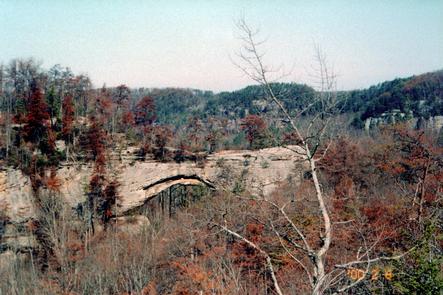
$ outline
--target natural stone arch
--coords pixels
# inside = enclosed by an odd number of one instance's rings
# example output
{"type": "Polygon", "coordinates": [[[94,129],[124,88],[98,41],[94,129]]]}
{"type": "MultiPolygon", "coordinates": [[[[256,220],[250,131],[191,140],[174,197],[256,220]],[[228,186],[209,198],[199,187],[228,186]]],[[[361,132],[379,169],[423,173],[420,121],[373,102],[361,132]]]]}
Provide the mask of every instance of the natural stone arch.
{"type": "Polygon", "coordinates": [[[156,191],[160,191],[165,189],[170,186],[178,184],[189,185],[198,185],[200,184],[205,185],[212,189],[215,189],[215,185],[210,181],[199,176],[197,174],[189,175],[177,174],[179,175],[175,175],[165,178],[161,179],[143,187],[143,189],[149,192],[148,194],[154,193],[154,196],[156,191]]]}
{"type": "Polygon", "coordinates": [[[138,206],[122,212],[120,215],[125,215],[136,210],[141,207],[154,198],[155,198],[163,192],[175,186],[203,186],[208,188],[211,190],[215,190],[216,188],[214,184],[210,181],[201,177],[196,174],[191,175],[177,174],[179,175],[174,175],[164,178],[158,180],[147,185],[143,186],[144,195],[143,202],[138,206]]]}

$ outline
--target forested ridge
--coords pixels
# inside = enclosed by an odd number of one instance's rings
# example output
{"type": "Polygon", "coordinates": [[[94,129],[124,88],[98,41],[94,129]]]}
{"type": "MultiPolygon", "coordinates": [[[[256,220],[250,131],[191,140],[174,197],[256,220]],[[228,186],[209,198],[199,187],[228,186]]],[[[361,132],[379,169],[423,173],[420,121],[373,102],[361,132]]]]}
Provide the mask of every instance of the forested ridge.
{"type": "MultiPolygon", "coordinates": [[[[196,89],[174,88],[140,88],[132,89],[125,87],[129,107],[134,108],[137,102],[144,96],[151,96],[155,101],[158,122],[162,124],[183,125],[192,116],[204,119],[213,116],[231,119],[244,117],[248,114],[266,113],[272,111],[272,106],[265,106],[265,94],[261,86],[249,86],[236,91],[215,93],[210,91],[196,89]]],[[[432,72],[383,82],[365,89],[358,90],[342,91],[338,93],[341,100],[341,112],[351,114],[357,121],[372,117],[378,117],[384,113],[397,110],[413,117],[428,117],[443,115],[443,70],[432,72]]],[[[86,91],[99,91],[93,89],[91,82],[87,76],[74,74],[67,68],[57,65],[48,70],[41,69],[34,61],[13,61],[23,67],[2,66],[2,88],[3,92],[1,108],[3,112],[8,110],[8,102],[12,104],[14,114],[24,112],[24,102],[20,98],[24,88],[29,87],[30,79],[40,75],[49,82],[45,84],[45,98],[50,106],[52,111],[51,115],[60,118],[62,92],[75,92],[73,96],[77,106],[78,114],[84,116],[88,105],[85,99],[86,91]],[[7,95],[11,101],[6,99],[7,95]]],[[[271,83],[276,92],[285,94],[284,103],[288,110],[296,112],[302,109],[314,100],[316,92],[313,88],[305,84],[289,83],[271,83]]],[[[115,94],[123,90],[118,87],[107,87],[108,91],[115,94]]],[[[307,114],[316,112],[315,106],[307,114]]]]}
{"type": "MultiPolygon", "coordinates": [[[[411,116],[428,118],[432,116],[443,115],[443,70],[427,73],[406,78],[399,78],[381,83],[362,90],[343,91],[338,94],[343,100],[340,112],[352,114],[357,120],[364,120],[369,117],[378,117],[382,114],[394,110],[398,110],[411,116]]],[[[176,88],[162,89],[143,89],[133,90],[137,97],[144,93],[148,93],[155,98],[159,112],[159,121],[163,123],[183,123],[186,116],[193,115],[202,118],[209,116],[220,116],[230,118],[244,118],[247,112],[251,114],[266,113],[270,107],[266,108],[260,101],[265,99],[265,94],[261,86],[249,86],[236,91],[216,93],[209,91],[176,88]]],[[[273,83],[272,85],[276,92],[284,93],[286,98],[284,102],[288,109],[294,111],[302,109],[314,100],[315,90],[308,85],[292,83],[273,83]]],[[[310,111],[315,112],[315,108],[310,111]]]]}

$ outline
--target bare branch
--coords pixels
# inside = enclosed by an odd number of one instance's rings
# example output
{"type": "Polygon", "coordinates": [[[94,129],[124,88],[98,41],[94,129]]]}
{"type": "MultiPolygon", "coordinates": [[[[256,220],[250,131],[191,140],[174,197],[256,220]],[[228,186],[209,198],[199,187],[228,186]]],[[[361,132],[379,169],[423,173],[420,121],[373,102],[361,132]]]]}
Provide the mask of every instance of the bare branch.
{"type": "Polygon", "coordinates": [[[301,266],[307,275],[310,283],[311,287],[314,287],[313,279],[311,274],[307,267],[297,258],[291,253],[284,243],[284,240],[279,233],[275,228],[271,220],[271,225],[273,230],[278,237],[280,242],[280,243],[288,255],[301,266]]]}
{"type": "Polygon", "coordinates": [[[277,280],[272,262],[271,258],[267,252],[263,250],[257,245],[241,235],[229,229],[225,226],[215,223],[213,224],[219,227],[224,231],[237,238],[248,244],[250,246],[256,250],[265,257],[273,282],[276,293],[280,295],[283,295],[277,280]]]}
{"type": "Polygon", "coordinates": [[[366,260],[357,260],[349,262],[348,263],[335,265],[336,268],[347,268],[351,267],[355,265],[367,263],[372,263],[380,261],[385,261],[398,260],[405,256],[415,249],[417,247],[413,247],[407,251],[403,253],[398,255],[392,256],[386,257],[388,256],[383,256],[366,260]]]}

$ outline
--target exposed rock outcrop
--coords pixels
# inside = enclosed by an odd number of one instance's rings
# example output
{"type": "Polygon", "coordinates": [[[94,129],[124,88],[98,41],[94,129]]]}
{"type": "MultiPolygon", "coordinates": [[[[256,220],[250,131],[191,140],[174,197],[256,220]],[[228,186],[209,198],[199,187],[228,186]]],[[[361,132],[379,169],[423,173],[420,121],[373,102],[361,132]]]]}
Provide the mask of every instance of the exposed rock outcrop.
{"type": "MultiPolygon", "coordinates": [[[[223,151],[209,156],[204,164],[192,162],[177,163],[173,162],[163,163],[151,160],[145,161],[135,161],[130,152],[122,161],[113,161],[114,171],[120,182],[119,191],[120,198],[117,214],[121,219],[129,211],[142,205],[149,199],[154,197],[164,190],[176,184],[189,185],[203,184],[213,189],[224,189],[231,190],[235,187],[240,187],[254,194],[270,194],[282,182],[289,179],[297,182],[302,174],[304,162],[302,156],[295,151],[301,148],[293,146],[287,148],[283,147],[270,148],[254,151],[245,150],[239,151],[223,151]]],[[[24,248],[32,246],[35,242],[32,238],[21,234],[18,228],[34,216],[31,187],[29,179],[18,170],[7,169],[0,172],[0,205],[3,209],[2,213],[9,221],[6,231],[0,244],[9,244],[8,248],[24,248]]],[[[58,170],[57,174],[61,181],[60,192],[65,201],[74,209],[81,202],[85,201],[92,167],[83,163],[82,165],[66,165],[58,170]]]]}
{"type": "Polygon", "coordinates": [[[425,128],[438,131],[443,128],[443,116],[436,116],[426,119],[423,117],[413,117],[413,113],[403,113],[395,109],[390,112],[383,113],[378,117],[370,117],[365,120],[364,125],[364,129],[367,131],[375,127],[385,125],[394,124],[400,122],[406,122],[411,128],[420,129],[425,129],[425,128]]]}

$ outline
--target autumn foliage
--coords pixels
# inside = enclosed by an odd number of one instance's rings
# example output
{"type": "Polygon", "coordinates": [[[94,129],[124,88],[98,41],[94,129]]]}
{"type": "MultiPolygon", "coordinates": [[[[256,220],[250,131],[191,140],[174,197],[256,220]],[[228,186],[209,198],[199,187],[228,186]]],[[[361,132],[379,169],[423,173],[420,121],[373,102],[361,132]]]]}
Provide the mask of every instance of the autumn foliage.
{"type": "MultiPolygon", "coordinates": [[[[36,214],[26,222],[28,231],[35,234],[39,246],[29,250],[39,267],[29,267],[35,277],[31,285],[41,287],[45,293],[80,294],[276,294],[273,273],[285,294],[311,292],[312,282],[303,265],[310,265],[316,259],[310,250],[303,249],[303,240],[294,230],[293,225],[303,231],[305,241],[317,249],[325,244],[324,224],[319,213],[313,175],[305,161],[290,163],[294,176],[271,184],[277,188],[272,194],[251,194],[243,176],[252,168],[266,174],[270,164],[263,160],[258,167],[249,166],[248,157],[238,166],[216,161],[219,177],[234,182],[234,187],[225,186],[224,180],[215,186],[217,191],[175,184],[124,216],[118,216],[120,170],[150,161],[178,162],[166,164],[178,171],[185,161],[198,169],[208,164],[207,155],[222,149],[261,149],[280,142],[286,145],[301,145],[297,132],[270,132],[277,126],[289,122],[269,118],[267,113],[234,118],[194,112],[167,122],[158,106],[163,103],[181,107],[152,90],[133,91],[124,85],[113,88],[91,89],[78,77],[66,79],[63,84],[45,85],[45,79],[37,77],[17,92],[10,116],[1,115],[2,130],[9,126],[8,151],[1,152],[10,158],[0,163],[19,168],[30,183],[36,214]],[[90,173],[82,188],[86,199],[74,208],[61,197],[68,187],[59,171],[77,174],[76,169],[87,169],[90,173]],[[148,210],[154,202],[160,209],[155,216],[150,216],[148,210]],[[282,215],[280,208],[285,208],[287,216],[282,215]],[[274,268],[272,273],[269,267],[270,260],[274,268]]],[[[338,279],[340,283],[359,283],[348,292],[353,294],[390,293],[436,293],[443,284],[441,278],[442,229],[441,222],[443,182],[443,151],[431,129],[417,130],[402,123],[366,133],[330,131],[327,142],[320,142],[313,158],[332,227],[333,239],[324,261],[329,280],[338,279]],[[366,270],[366,264],[346,265],[346,261],[393,257],[405,253],[401,258],[373,260],[366,270]]],[[[331,283],[324,292],[333,295],[339,285],[331,283]]],[[[13,272],[20,274],[21,261],[13,272]]],[[[414,85],[406,85],[404,90],[411,91],[414,85]]],[[[202,106],[193,100],[196,110],[202,106]]],[[[1,226],[11,226],[8,219],[1,226]]]]}
{"type": "Polygon", "coordinates": [[[25,140],[35,144],[40,148],[48,148],[48,142],[49,120],[49,116],[48,107],[45,101],[42,93],[36,81],[32,85],[31,94],[29,100],[27,104],[27,114],[24,120],[25,125],[24,130],[25,140]]]}
{"type": "Polygon", "coordinates": [[[135,123],[144,127],[146,127],[150,125],[155,121],[156,117],[155,110],[155,106],[153,98],[149,96],[144,96],[137,104],[135,108],[135,123]]]}
{"type": "Polygon", "coordinates": [[[251,148],[256,149],[265,147],[266,143],[266,132],[267,126],[264,120],[257,115],[248,115],[242,120],[241,125],[241,129],[245,132],[246,136],[251,148]]]}

